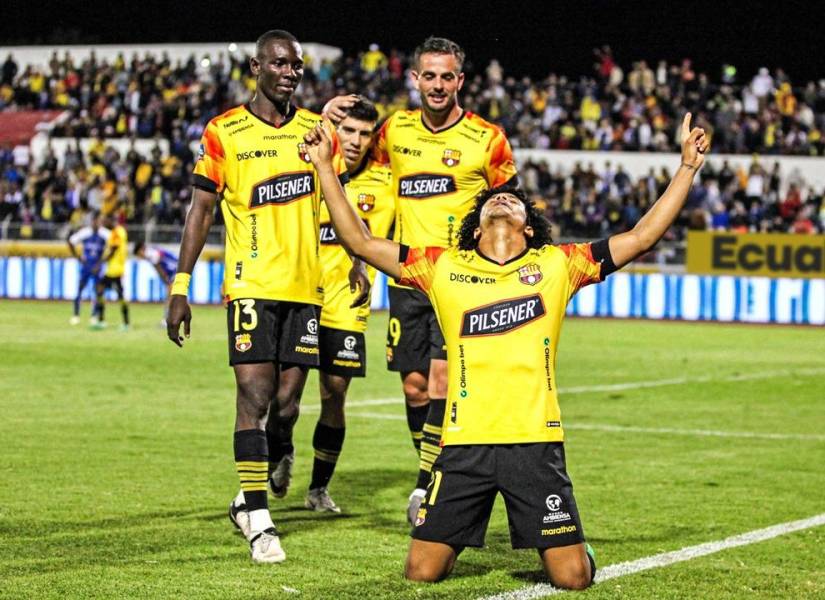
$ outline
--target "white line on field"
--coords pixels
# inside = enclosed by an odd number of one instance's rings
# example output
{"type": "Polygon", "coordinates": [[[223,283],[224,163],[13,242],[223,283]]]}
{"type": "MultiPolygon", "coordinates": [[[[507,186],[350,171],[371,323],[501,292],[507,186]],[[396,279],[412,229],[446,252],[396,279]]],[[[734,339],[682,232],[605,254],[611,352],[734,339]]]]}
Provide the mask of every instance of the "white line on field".
{"type": "MultiPolygon", "coordinates": [[[[825,368],[810,368],[806,369],[797,369],[766,371],[751,373],[724,375],[720,377],[714,376],[683,377],[663,379],[588,386],[568,387],[559,387],[559,394],[563,395],[611,391],[619,391],[677,385],[689,383],[732,382],[756,380],[787,376],[804,376],[825,374],[825,368]]],[[[399,396],[397,397],[347,401],[347,408],[389,405],[403,405],[403,399],[399,396]]]]}
{"type": "MultiPolygon", "coordinates": [[[[756,543],[794,532],[825,525],[825,513],[808,518],[780,524],[728,537],[722,540],[700,544],[635,560],[607,566],[597,571],[596,584],[612,579],[701,557],[732,548],[756,543]]],[[[537,584],[516,590],[482,598],[478,600],[527,600],[540,598],[564,592],[547,584],[537,584]]]]}
{"type": "MultiPolygon", "coordinates": [[[[591,423],[574,423],[563,425],[566,430],[582,430],[624,433],[670,434],[688,436],[739,438],[780,440],[825,441],[825,435],[811,434],[753,432],[694,429],[659,428],[591,423]]],[[[360,412],[347,412],[348,417],[387,420],[396,420],[403,421],[407,419],[404,415],[358,411],[360,412]]],[[[312,414],[319,412],[319,406],[302,407],[302,411],[312,414]]]]}

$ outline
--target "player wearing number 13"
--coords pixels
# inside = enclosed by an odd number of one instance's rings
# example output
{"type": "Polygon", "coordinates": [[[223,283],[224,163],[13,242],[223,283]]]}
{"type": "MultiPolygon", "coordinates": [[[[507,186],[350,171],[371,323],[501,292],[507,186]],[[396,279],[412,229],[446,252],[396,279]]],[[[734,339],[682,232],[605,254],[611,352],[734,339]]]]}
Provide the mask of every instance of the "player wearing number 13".
{"type": "MultiPolygon", "coordinates": [[[[248,538],[254,562],[281,562],[285,557],[268,510],[267,480],[286,456],[291,466],[291,432],[298,415],[298,402],[310,367],[318,366],[318,320],[321,301],[319,247],[320,188],[316,172],[306,152],[303,136],[321,121],[319,115],[290,105],[290,100],[303,75],[302,49],[295,37],[285,31],[275,30],[264,33],[257,41],[255,56],[249,60],[258,87],[252,100],[210,120],[204,132],[195,169],[193,198],[181,245],[178,271],[171,291],[167,332],[170,339],[180,345],[179,327],[182,322],[188,338],[191,315],[187,300],[189,277],[205,241],[218,200],[226,223],[226,239],[224,288],[228,307],[229,361],[234,370],[237,391],[234,452],[242,489],[230,507],[230,517],[248,538]]],[[[333,152],[337,175],[346,178],[346,166],[337,143],[333,152]]]]}
{"type": "Polygon", "coordinates": [[[594,243],[551,245],[548,224],[523,193],[508,186],[479,193],[473,210],[464,219],[458,234],[458,246],[450,249],[433,246],[414,248],[372,236],[353,212],[332,169],[329,137],[320,126],[307,136],[310,155],[318,169],[324,196],[340,239],[349,251],[389,275],[428,294],[447,342],[449,392],[442,439],[444,448],[432,467],[433,476],[415,522],[405,572],[407,579],[435,582],[449,575],[460,551],[467,546],[483,546],[486,527],[498,492],[504,496],[512,546],[538,550],[547,576],[556,587],[580,589],[592,584],[596,563],[584,543],[584,533],[566,467],[555,371],[559,336],[568,301],[583,286],[595,283],[650,249],[662,237],[683,208],[695,174],[703,162],[708,143],[702,129],[689,130],[690,113],[682,123],[682,162],[666,191],[632,230],[594,243]]]}

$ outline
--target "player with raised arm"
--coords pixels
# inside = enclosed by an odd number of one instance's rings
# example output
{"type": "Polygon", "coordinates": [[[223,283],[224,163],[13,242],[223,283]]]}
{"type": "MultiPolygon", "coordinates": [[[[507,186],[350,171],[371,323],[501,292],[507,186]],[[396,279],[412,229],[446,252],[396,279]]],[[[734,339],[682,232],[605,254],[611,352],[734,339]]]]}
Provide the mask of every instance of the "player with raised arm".
{"type": "MultiPolygon", "coordinates": [[[[450,247],[456,242],[459,223],[473,207],[476,196],[482,190],[515,182],[516,172],[510,146],[502,130],[460,106],[457,96],[464,82],[463,65],[465,54],[459,44],[445,38],[430,37],[415,50],[412,76],[421,98],[421,109],[395,112],[382,126],[375,147],[376,159],[391,166],[394,179],[397,208],[395,240],[412,247],[450,247]]],[[[444,415],[447,390],[447,365],[443,337],[428,297],[418,290],[391,282],[389,291],[390,311],[386,349],[388,369],[400,372],[407,408],[407,418],[413,441],[420,453],[419,474],[407,511],[408,520],[412,523],[430,478],[431,465],[440,451],[441,425],[444,415]]],[[[343,95],[327,104],[326,112],[335,119],[343,116],[352,97],[343,95]]]]}
{"type": "MultiPolygon", "coordinates": [[[[291,99],[302,78],[304,66],[301,46],[291,33],[274,29],[259,36],[250,66],[258,87],[250,103],[234,108],[211,120],[204,131],[195,168],[192,205],[185,223],[178,268],[170,295],[167,333],[170,341],[182,346],[181,323],[186,337],[190,335],[191,310],[186,299],[192,270],[203,247],[219,200],[226,227],[224,292],[227,308],[229,359],[236,379],[235,462],[242,488],[230,505],[230,517],[248,539],[253,562],[271,563],[286,559],[268,509],[267,480],[276,475],[282,459],[292,454],[291,437],[308,368],[318,366],[318,327],[320,295],[319,228],[320,188],[302,137],[321,121],[319,115],[291,105],[291,99]]],[[[336,141],[334,159],[338,176],[346,180],[346,167],[336,141]]]]}
{"type": "MultiPolygon", "coordinates": [[[[67,241],[71,255],[80,261],[80,274],[77,293],[73,305],[73,314],[69,323],[76,326],[80,321],[79,315],[82,292],[91,280],[93,289],[97,289],[101,268],[104,263],[104,252],[111,232],[102,226],[102,215],[97,211],[92,214],[91,224],[78,230],[69,237],[67,241]],[[79,253],[77,246],[82,246],[79,253]]],[[[93,327],[97,324],[96,305],[93,305],[92,315],[90,323],[93,327]]]]}
{"type": "MultiPolygon", "coordinates": [[[[320,234],[323,301],[319,331],[320,365],[319,375],[321,410],[313,437],[314,458],[311,480],[305,502],[307,508],[322,512],[341,512],[330,496],[327,488],[343,446],[345,431],[344,405],[352,377],[365,377],[367,354],[364,334],[370,312],[369,301],[369,288],[375,276],[375,269],[368,269],[369,280],[366,286],[357,284],[358,273],[352,267],[352,260],[337,240],[326,205],[322,203],[320,234]]],[[[378,113],[373,104],[365,97],[358,97],[356,102],[348,108],[346,117],[338,123],[337,132],[349,176],[346,192],[350,202],[374,236],[387,237],[395,216],[395,208],[392,195],[392,175],[389,168],[371,159],[369,155],[378,113]]]]}
{"type": "Polygon", "coordinates": [[[585,539],[565,461],[562,424],[557,397],[556,360],[560,332],[568,301],[583,286],[598,282],[655,246],[680,213],[695,175],[702,164],[709,145],[702,128],[691,129],[689,112],[681,125],[682,161],[667,189],[633,229],[593,243],[550,245],[549,225],[523,193],[509,186],[482,192],[458,232],[458,246],[446,250],[438,246],[413,248],[373,236],[352,210],[330,164],[330,137],[319,127],[306,138],[339,239],[349,251],[393,277],[428,294],[443,329],[448,349],[449,393],[441,453],[434,464],[432,480],[415,520],[404,576],[416,581],[438,581],[450,574],[459,553],[467,546],[481,546],[497,492],[504,496],[513,548],[537,548],[548,580],[559,588],[583,589],[593,583],[596,561],[585,539]]]}

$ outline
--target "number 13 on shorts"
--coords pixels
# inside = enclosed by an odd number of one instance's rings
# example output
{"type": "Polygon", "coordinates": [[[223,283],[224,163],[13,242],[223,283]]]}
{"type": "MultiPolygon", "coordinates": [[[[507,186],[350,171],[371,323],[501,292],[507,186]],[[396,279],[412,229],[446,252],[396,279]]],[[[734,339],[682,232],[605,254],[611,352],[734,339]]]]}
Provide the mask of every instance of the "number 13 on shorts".
{"type": "Polygon", "coordinates": [[[257,327],[258,321],[258,316],[255,307],[255,299],[239,299],[233,301],[233,318],[234,316],[233,327],[235,332],[246,331],[252,331],[257,327]],[[243,313],[244,319],[240,319],[243,313]]]}

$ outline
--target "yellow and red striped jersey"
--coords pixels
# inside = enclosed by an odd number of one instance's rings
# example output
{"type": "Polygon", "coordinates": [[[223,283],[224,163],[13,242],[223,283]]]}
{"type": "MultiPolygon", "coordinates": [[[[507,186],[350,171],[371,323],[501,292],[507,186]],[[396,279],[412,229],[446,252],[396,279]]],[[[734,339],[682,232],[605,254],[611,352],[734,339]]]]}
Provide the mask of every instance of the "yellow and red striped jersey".
{"type": "MultiPolygon", "coordinates": [[[[350,292],[348,275],[352,265],[351,259],[338,241],[326,204],[322,202],[320,234],[323,302],[320,321],[322,326],[349,331],[365,331],[370,310],[369,304],[355,308],[349,308],[358,292],[350,292]]],[[[361,169],[351,175],[346,187],[347,197],[374,236],[387,237],[395,215],[395,208],[392,193],[392,175],[390,169],[373,161],[366,161],[361,169]]],[[[375,269],[368,265],[367,270],[371,284],[375,278],[375,269]]]]}
{"type": "MultiPolygon", "coordinates": [[[[232,109],[210,121],[203,135],[195,168],[194,185],[221,195],[220,204],[226,226],[224,292],[228,300],[239,298],[255,298],[321,304],[320,282],[319,233],[321,191],[317,175],[306,151],[303,138],[322,119],[318,114],[291,106],[289,116],[279,127],[261,118],[244,105],[232,109]]],[[[330,128],[330,136],[333,141],[333,163],[342,180],[346,181],[346,167],[335,132],[330,128]]]]}
{"type": "Polygon", "coordinates": [[[421,289],[430,298],[446,341],[448,360],[448,404],[443,425],[442,441],[443,445],[550,442],[564,439],[557,396],[556,356],[562,323],[568,301],[582,286],[601,281],[601,263],[595,259],[589,244],[548,245],[527,251],[502,265],[477,252],[435,248],[401,248],[401,283],[421,289]]]}

